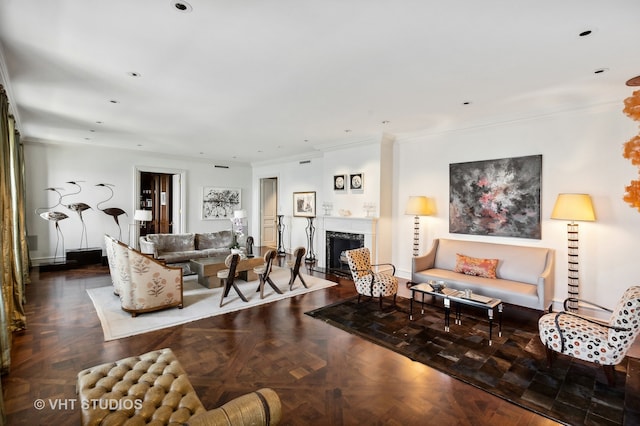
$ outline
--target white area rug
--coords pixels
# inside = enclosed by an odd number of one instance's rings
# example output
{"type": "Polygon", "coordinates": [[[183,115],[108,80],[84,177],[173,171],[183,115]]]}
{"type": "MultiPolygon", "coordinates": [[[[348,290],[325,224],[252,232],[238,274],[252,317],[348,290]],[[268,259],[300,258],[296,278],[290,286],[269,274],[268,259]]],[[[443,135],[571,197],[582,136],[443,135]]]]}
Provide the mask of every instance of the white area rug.
{"type": "Polygon", "coordinates": [[[178,325],[213,316],[231,312],[263,304],[330,287],[337,283],[303,274],[303,278],[309,287],[305,288],[298,279],[295,284],[293,290],[289,292],[288,285],[290,274],[289,269],[274,267],[271,273],[271,278],[284,294],[278,294],[266,283],[264,290],[264,299],[260,299],[260,294],[256,291],[259,281],[245,282],[241,280],[236,281],[240,290],[249,302],[243,302],[232,288],[220,308],[222,288],[208,289],[197,283],[197,276],[184,277],[183,288],[184,309],[173,308],[140,314],[136,318],[121,309],[119,298],[113,292],[113,287],[109,286],[89,289],[87,291],[94,305],[102,325],[105,341],[109,341],[178,325]]]}

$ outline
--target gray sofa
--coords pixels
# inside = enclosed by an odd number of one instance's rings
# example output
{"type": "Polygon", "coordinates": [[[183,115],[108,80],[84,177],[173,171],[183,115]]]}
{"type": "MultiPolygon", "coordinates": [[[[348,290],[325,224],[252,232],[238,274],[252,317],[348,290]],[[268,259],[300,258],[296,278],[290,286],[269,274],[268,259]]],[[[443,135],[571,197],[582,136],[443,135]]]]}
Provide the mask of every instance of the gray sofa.
{"type": "Polygon", "coordinates": [[[446,239],[435,239],[431,250],[423,256],[414,257],[412,261],[412,280],[415,284],[432,280],[444,280],[448,287],[460,290],[469,289],[476,293],[490,297],[498,298],[507,303],[543,311],[550,307],[554,293],[554,263],[555,253],[554,249],[446,239]],[[455,272],[457,254],[486,259],[498,259],[496,278],[488,278],[455,272]]]}
{"type": "Polygon", "coordinates": [[[233,243],[233,233],[229,230],[207,233],[165,234],[150,234],[140,237],[140,251],[146,254],[153,255],[154,258],[170,263],[186,262],[190,260],[205,257],[221,256],[229,254],[231,252],[230,248],[233,243]]]}

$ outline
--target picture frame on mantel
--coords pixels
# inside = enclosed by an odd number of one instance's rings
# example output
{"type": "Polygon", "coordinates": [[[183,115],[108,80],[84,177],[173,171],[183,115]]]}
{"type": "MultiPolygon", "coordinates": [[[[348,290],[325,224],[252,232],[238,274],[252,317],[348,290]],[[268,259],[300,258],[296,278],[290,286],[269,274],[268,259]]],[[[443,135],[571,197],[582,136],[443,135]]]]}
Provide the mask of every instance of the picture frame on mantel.
{"type": "Polygon", "coordinates": [[[316,191],[310,191],[306,192],[293,192],[293,217],[316,217],[316,191]]]}
{"type": "Polygon", "coordinates": [[[234,210],[241,210],[241,189],[237,188],[227,188],[203,187],[202,210],[202,220],[232,219],[234,210]]]}

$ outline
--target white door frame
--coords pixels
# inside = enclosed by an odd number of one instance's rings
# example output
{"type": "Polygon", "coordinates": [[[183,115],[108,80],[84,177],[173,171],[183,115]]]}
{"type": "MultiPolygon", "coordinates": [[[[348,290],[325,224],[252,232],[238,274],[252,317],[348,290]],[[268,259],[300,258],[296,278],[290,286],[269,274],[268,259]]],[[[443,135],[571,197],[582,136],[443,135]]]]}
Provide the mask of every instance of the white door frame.
{"type": "MultiPolygon", "coordinates": [[[[133,211],[140,209],[139,203],[139,199],[141,183],[141,173],[144,172],[168,174],[180,176],[180,184],[177,190],[180,194],[175,194],[176,188],[173,188],[174,193],[173,195],[176,200],[179,196],[179,206],[174,206],[172,214],[172,231],[174,234],[186,232],[185,227],[184,213],[186,210],[186,170],[152,166],[145,166],[135,165],[134,170],[133,211]]],[[[139,229],[135,226],[135,242],[139,237],[139,229]]]]}

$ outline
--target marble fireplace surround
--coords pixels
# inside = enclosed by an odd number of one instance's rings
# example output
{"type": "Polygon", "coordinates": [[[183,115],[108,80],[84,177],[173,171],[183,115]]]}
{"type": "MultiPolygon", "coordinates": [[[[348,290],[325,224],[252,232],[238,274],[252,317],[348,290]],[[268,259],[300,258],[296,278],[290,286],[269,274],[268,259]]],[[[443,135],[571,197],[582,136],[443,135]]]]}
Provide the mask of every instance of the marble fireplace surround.
{"type": "Polygon", "coordinates": [[[372,263],[377,263],[377,246],[378,242],[377,233],[377,228],[378,220],[374,217],[351,217],[329,216],[320,216],[316,218],[316,234],[317,238],[316,251],[317,266],[324,268],[327,267],[326,250],[326,233],[330,231],[338,233],[363,234],[364,238],[364,247],[368,247],[371,252],[372,263]]]}

